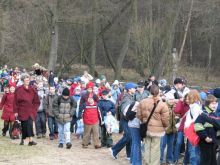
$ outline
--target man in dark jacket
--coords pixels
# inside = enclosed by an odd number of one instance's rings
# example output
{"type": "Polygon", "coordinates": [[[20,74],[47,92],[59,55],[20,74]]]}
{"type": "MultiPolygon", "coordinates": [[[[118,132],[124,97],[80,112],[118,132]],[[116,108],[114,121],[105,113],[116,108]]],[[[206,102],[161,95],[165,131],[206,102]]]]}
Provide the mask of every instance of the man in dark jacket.
{"type": "Polygon", "coordinates": [[[70,130],[70,125],[72,118],[77,106],[76,102],[69,96],[70,94],[68,87],[67,89],[66,87],[63,91],[61,96],[55,98],[55,99],[53,102],[53,112],[58,125],[58,130],[59,144],[58,148],[63,148],[64,140],[66,144],[66,148],[69,149],[72,147],[70,135],[71,135],[70,130]],[[65,140],[64,138],[65,136],[65,140]]]}

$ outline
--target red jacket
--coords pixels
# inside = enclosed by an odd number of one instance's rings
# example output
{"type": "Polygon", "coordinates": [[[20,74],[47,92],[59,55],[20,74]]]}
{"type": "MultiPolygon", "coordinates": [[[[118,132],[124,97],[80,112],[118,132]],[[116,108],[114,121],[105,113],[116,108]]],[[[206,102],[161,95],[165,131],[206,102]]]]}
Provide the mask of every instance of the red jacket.
{"type": "Polygon", "coordinates": [[[8,121],[12,122],[15,121],[15,116],[13,110],[14,94],[12,93],[7,93],[3,95],[0,106],[0,109],[3,109],[2,117],[1,117],[4,121],[8,121]]]}
{"type": "Polygon", "coordinates": [[[186,116],[184,116],[189,109],[189,105],[182,101],[179,101],[176,105],[174,109],[174,113],[180,115],[181,119],[181,121],[178,131],[179,131],[183,132],[184,130],[184,126],[186,118],[186,116]]]}
{"type": "Polygon", "coordinates": [[[82,96],[80,105],[81,105],[82,108],[83,106],[83,111],[82,115],[83,119],[83,122],[88,125],[93,125],[98,123],[100,118],[100,115],[97,104],[98,99],[96,95],[92,93],[90,94],[86,93],[86,94],[82,96]],[[88,100],[92,100],[93,103],[91,104],[92,103],[88,100]]]}
{"type": "Polygon", "coordinates": [[[15,91],[14,102],[14,113],[18,113],[18,119],[22,121],[28,120],[29,117],[31,117],[33,121],[34,120],[36,119],[37,111],[40,104],[40,101],[38,95],[36,91],[33,87],[29,86],[29,88],[27,89],[22,85],[23,86],[19,86],[15,91]]]}

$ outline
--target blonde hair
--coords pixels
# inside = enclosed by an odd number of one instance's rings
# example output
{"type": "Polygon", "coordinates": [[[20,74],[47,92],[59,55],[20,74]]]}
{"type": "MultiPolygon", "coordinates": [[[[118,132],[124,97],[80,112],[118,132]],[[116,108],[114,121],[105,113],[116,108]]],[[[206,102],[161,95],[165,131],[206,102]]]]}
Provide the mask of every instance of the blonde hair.
{"type": "Polygon", "coordinates": [[[197,102],[201,102],[201,99],[198,91],[196,90],[191,90],[188,94],[187,96],[189,101],[189,104],[192,104],[197,102]]]}

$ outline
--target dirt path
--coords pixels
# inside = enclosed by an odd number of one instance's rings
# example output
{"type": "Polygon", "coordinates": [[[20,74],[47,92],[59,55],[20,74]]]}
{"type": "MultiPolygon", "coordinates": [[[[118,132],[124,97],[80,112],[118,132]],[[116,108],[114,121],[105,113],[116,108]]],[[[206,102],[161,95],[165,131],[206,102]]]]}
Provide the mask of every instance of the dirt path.
{"type": "MultiPolygon", "coordinates": [[[[0,151],[0,165],[10,165],[14,164],[19,165],[48,165],[61,165],[65,164],[65,165],[69,164],[74,165],[113,165],[111,164],[120,165],[128,165],[129,161],[125,157],[125,151],[123,150],[118,156],[118,160],[113,160],[110,154],[109,149],[105,148],[99,149],[94,149],[91,144],[88,149],[83,149],[81,146],[81,140],[77,139],[73,136],[72,138],[73,146],[69,151],[65,148],[61,149],[57,147],[58,143],[57,140],[51,141],[48,138],[44,139],[37,139],[38,145],[33,147],[28,147],[26,141],[24,146],[19,146],[20,140],[9,140],[8,137],[1,137],[0,140],[0,151]]],[[[113,139],[118,139],[122,135],[115,135],[113,139]]]]}

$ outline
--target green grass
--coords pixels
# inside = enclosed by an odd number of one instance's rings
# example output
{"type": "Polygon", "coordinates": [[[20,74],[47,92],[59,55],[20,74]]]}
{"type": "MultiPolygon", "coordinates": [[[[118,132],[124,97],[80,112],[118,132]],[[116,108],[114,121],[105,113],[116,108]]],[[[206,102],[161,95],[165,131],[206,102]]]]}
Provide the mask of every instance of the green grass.
{"type": "MultiPolygon", "coordinates": [[[[27,160],[31,157],[44,155],[46,151],[45,151],[43,147],[37,146],[31,147],[26,145],[22,146],[19,145],[20,140],[11,140],[8,136],[4,137],[1,135],[0,136],[0,156],[1,154],[0,164],[3,163],[10,163],[15,161],[16,160],[22,159],[23,160],[27,160]]],[[[0,130],[2,130],[3,126],[3,120],[0,119],[0,130]]],[[[0,111],[0,115],[1,117],[1,113],[0,111]]],[[[1,133],[2,134],[2,131],[0,131],[1,133]]]]}

